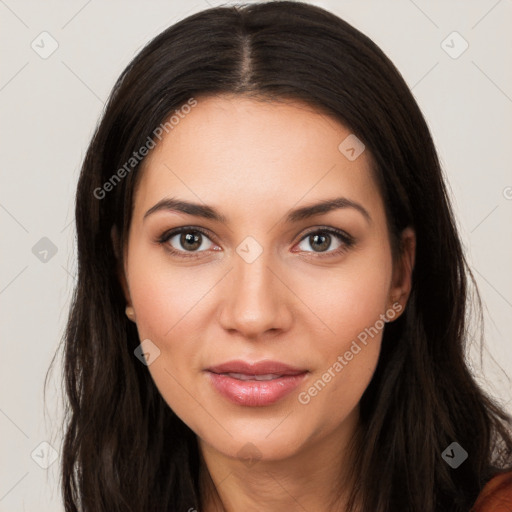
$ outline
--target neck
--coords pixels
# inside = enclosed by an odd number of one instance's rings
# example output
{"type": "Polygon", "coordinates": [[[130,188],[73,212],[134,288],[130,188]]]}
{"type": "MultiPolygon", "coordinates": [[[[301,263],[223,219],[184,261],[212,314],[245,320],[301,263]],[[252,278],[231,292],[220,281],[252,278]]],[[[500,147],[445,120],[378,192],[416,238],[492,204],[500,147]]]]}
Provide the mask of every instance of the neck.
{"type": "Polygon", "coordinates": [[[285,459],[275,460],[266,457],[248,464],[241,460],[225,456],[199,439],[201,458],[201,469],[200,473],[201,493],[204,512],[233,512],[243,510],[249,512],[280,512],[284,510],[306,510],[310,512],[346,512],[349,493],[353,483],[349,478],[348,468],[352,467],[349,442],[356,431],[357,413],[343,423],[343,431],[337,430],[320,441],[308,444],[298,452],[285,459]]]}

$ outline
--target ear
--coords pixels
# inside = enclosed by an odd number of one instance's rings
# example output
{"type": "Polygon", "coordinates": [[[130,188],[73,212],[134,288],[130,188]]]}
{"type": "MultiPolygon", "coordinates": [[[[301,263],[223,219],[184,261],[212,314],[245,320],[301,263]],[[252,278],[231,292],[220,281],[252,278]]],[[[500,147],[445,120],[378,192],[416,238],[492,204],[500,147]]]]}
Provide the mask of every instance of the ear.
{"type": "Polygon", "coordinates": [[[131,299],[127,282],[124,269],[124,259],[122,256],[122,248],[120,245],[120,239],[118,231],[116,226],[114,225],[111,230],[111,238],[115,256],[116,258],[116,262],[117,276],[123,290],[124,295],[128,306],[131,306],[131,299]]]}
{"type": "Polygon", "coordinates": [[[403,230],[401,235],[399,259],[393,269],[392,284],[390,290],[389,299],[392,304],[399,303],[401,307],[400,311],[404,310],[410,295],[412,284],[412,275],[415,261],[416,245],[416,238],[414,230],[409,226],[403,230]]]}

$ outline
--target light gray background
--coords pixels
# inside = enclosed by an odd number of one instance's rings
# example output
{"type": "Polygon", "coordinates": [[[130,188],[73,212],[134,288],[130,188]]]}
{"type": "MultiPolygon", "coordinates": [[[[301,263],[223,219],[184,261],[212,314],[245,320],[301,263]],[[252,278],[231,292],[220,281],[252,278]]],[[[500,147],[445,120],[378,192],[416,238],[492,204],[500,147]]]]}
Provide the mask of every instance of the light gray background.
{"type": "MultiPolygon", "coordinates": [[[[47,442],[60,454],[61,391],[58,360],[45,408],[43,402],[43,380],[64,328],[76,270],[75,232],[73,223],[75,186],[83,156],[113,83],[141,46],[171,24],[191,13],[222,3],[213,0],[181,1],[56,1],[0,0],[1,42],[0,108],[1,112],[1,174],[0,207],[2,265],[0,273],[1,341],[0,404],[0,511],[62,511],[59,484],[59,460],[44,470],[33,460],[48,461],[49,449],[38,445],[47,442]],[[58,42],[58,49],[45,60],[30,45],[45,30],[58,42]],[[42,237],[50,238],[58,252],[43,263],[31,250],[42,237]]],[[[325,1],[310,2],[333,11],[372,38],[396,64],[413,92],[431,128],[452,193],[460,231],[486,307],[486,346],[482,366],[477,345],[472,346],[471,360],[482,384],[510,410],[512,394],[505,373],[512,376],[511,320],[512,316],[512,235],[512,59],[512,0],[447,1],[403,0],[325,1]],[[465,44],[451,33],[456,30],[469,44],[468,49],[457,58],[451,58],[465,44]]]]}

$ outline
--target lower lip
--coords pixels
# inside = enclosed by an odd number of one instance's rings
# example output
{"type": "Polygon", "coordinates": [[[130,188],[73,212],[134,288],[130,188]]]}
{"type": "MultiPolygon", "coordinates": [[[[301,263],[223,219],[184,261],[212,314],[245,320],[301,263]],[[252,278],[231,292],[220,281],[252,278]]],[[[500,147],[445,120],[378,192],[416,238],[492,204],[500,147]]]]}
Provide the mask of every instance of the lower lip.
{"type": "Polygon", "coordinates": [[[247,406],[264,406],[272,404],[283,398],[295,389],[305,378],[307,372],[296,375],[283,376],[275,379],[264,381],[258,381],[254,380],[244,381],[236,379],[226,375],[209,372],[210,381],[218,392],[236,404],[247,406]]]}

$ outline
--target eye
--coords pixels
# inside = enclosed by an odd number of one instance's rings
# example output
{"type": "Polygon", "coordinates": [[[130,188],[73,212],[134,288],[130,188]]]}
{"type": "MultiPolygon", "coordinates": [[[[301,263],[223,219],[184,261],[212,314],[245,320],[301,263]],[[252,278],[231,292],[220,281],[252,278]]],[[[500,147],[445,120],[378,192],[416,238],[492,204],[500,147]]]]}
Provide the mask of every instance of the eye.
{"type": "Polygon", "coordinates": [[[355,241],[353,237],[340,230],[332,228],[324,228],[311,231],[303,238],[298,246],[302,251],[317,253],[317,257],[332,256],[338,255],[346,251],[353,246],[355,241]],[[338,241],[333,250],[327,250],[332,246],[333,238],[338,241]],[[303,246],[308,245],[313,248],[313,251],[309,251],[303,246]]]}
{"type": "Polygon", "coordinates": [[[194,253],[203,252],[209,248],[206,240],[213,244],[203,229],[192,227],[181,227],[165,232],[157,241],[161,244],[165,244],[168,251],[179,257],[198,257],[199,255],[194,253]]]}

